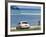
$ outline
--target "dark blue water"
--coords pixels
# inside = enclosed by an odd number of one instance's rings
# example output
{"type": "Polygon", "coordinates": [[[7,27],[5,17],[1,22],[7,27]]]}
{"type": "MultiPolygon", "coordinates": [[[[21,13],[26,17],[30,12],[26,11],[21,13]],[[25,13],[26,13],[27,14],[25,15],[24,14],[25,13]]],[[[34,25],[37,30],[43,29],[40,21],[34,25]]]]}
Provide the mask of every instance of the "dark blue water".
{"type": "Polygon", "coordinates": [[[41,17],[40,19],[40,15],[35,16],[37,15],[11,15],[11,22],[12,26],[16,26],[20,21],[27,21],[30,25],[35,24],[39,23],[37,22],[40,21],[41,17]]]}

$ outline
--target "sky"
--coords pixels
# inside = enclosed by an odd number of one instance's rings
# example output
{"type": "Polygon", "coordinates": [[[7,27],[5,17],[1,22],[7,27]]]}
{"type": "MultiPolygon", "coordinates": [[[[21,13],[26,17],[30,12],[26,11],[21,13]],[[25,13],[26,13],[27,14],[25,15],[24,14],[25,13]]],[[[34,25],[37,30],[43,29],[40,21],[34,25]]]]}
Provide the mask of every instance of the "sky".
{"type": "Polygon", "coordinates": [[[18,7],[14,6],[11,6],[11,14],[19,14],[23,13],[27,13],[31,14],[29,13],[34,14],[34,13],[37,14],[35,13],[40,14],[41,9],[39,5],[39,7],[37,6],[16,6],[18,7]]]}
{"type": "Polygon", "coordinates": [[[11,15],[10,13],[11,19],[11,25],[12,27],[17,26],[20,21],[27,21],[30,25],[34,25],[39,23],[37,22],[41,20],[41,15],[40,17],[41,11],[41,7],[39,6],[11,6],[11,15]]]}

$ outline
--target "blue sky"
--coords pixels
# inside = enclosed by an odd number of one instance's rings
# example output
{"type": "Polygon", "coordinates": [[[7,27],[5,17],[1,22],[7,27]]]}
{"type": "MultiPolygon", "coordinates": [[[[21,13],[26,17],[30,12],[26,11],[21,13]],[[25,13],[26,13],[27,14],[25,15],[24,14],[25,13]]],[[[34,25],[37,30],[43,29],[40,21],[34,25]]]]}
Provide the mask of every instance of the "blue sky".
{"type": "Polygon", "coordinates": [[[17,9],[15,8],[24,9],[40,9],[42,7],[38,6],[14,6],[16,5],[10,7],[13,9],[17,9]]]}
{"type": "Polygon", "coordinates": [[[36,14],[41,14],[41,7],[38,6],[11,6],[11,15],[10,16],[11,16],[11,26],[16,26],[20,21],[27,21],[30,25],[37,24],[38,22],[41,18],[40,18],[41,16],[40,15],[36,15],[36,14]],[[22,15],[23,12],[24,14],[29,13],[28,15],[22,15]],[[16,14],[18,14],[17,16],[16,14]],[[31,14],[33,14],[32,16],[31,14]],[[16,7],[18,7],[16,8],[16,7]],[[29,14],[30,14],[30,15],[29,14]],[[34,15],[35,14],[35,15],[34,15]]]}
{"type": "Polygon", "coordinates": [[[41,7],[39,6],[11,6],[11,14],[16,14],[27,13],[33,13],[31,14],[37,13],[38,14],[39,13],[40,15],[41,7]]]}

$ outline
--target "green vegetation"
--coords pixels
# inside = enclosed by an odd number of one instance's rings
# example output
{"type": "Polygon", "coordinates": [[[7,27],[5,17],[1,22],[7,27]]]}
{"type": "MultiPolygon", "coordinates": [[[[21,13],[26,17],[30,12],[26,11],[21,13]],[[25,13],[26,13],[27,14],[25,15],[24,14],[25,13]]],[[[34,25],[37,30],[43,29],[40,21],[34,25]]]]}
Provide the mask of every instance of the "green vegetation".
{"type": "Polygon", "coordinates": [[[11,29],[12,32],[17,31],[27,31],[36,30],[40,30],[42,28],[38,27],[40,28],[36,28],[24,29],[11,29]]]}

